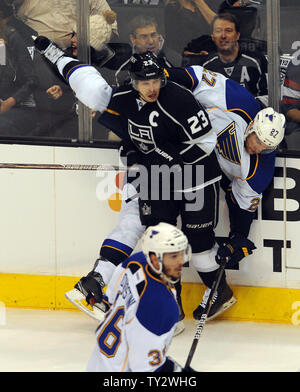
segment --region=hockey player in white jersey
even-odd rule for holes
[[[173,285],[181,276],[184,263],[190,259],[191,251],[186,236],[177,228],[166,223],[161,223],[155,226],[150,226],[144,233],[141,240],[142,252],[134,254],[127,259],[116,268],[108,285],[104,301],[109,305],[105,318],[96,331],[96,346],[88,363],[87,372],[177,372],[194,371],[190,368],[184,369],[167,355],[179,314],[176,298],[176,292]]]
[[[247,238],[253,217],[260,200],[261,195],[273,176],[275,160],[275,149],[282,140],[284,132],[284,117],[270,108],[259,113],[260,106],[250,93],[236,83],[219,74],[207,71],[200,66],[196,66],[185,69],[167,69],[167,76],[171,79],[192,90],[196,97],[208,111],[213,128],[218,135],[217,156],[227,182],[226,187],[226,200],[228,204],[230,215],[231,230],[228,242],[219,248],[216,244],[210,251],[195,255],[193,263],[205,284],[210,287],[218,266],[217,262],[229,252],[232,261],[237,262],[247,255],[252,253],[254,246]],[[95,92],[96,97],[86,93],[86,85],[76,73],[69,69],[68,74],[64,73],[65,66],[71,60],[61,57],[63,53],[55,52],[62,58],[57,64],[62,74],[67,77],[71,87],[75,89],[77,96],[94,109],[103,111],[108,103],[111,89],[98,73],[89,66],[86,70],[87,80],[94,85],[97,80],[100,86]],[[209,318],[216,316],[225,310],[235,302],[232,291],[225,282],[210,312]],[[204,302],[194,311],[194,318],[200,318],[204,306]],[[101,262],[92,273],[101,274]],[[93,276],[89,275],[87,279],[87,288],[93,281]],[[141,230],[141,225],[136,219],[137,231]],[[101,287],[98,283],[94,290],[88,289],[92,293]],[[259,154],[263,150],[269,150],[270,154]]]
[[[248,238],[250,228],[264,191],[274,176],[276,149],[283,139],[285,128],[285,117],[271,108],[260,110],[260,105],[248,91],[233,81],[220,74],[209,71],[200,66],[193,66],[182,69],[168,69],[167,73],[169,78],[192,90],[195,96],[207,110],[213,128],[217,135],[217,143],[216,147],[217,157],[223,174],[221,182],[221,186],[225,193],[226,202],[229,210],[230,230],[227,241],[218,247],[215,261],[220,264],[225,257],[229,259],[228,265],[232,266],[253,253],[255,246]],[[227,309],[226,299],[230,299],[231,292],[226,285],[220,307],[218,296],[207,319],[211,319],[221,312]],[[209,287],[205,292],[202,303],[193,312],[194,318],[200,319],[210,292]],[[201,271],[203,264],[199,264],[197,270]]]

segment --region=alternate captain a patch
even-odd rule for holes
[[[143,153],[148,154],[154,151],[156,147],[151,126],[144,125],[140,125],[133,122],[132,120],[128,119],[128,127],[129,135],[132,141]]]

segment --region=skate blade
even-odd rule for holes
[[[218,311],[213,315],[207,318],[207,321],[213,320],[215,318],[226,311],[231,307],[237,302],[237,299],[234,297],[232,297],[232,298],[222,305]]]
[[[173,337],[174,337],[178,335],[184,331],[185,327],[184,322],[182,321],[180,321],[176,323],[174,332]]]
[[[66,299],[70,301],[73,305],[83,312],[87,314],[89,316],[98,321],[102,321],[104,319],[105,313],[105,305],[103,304],[96,304],[93,306],[87,303],[85,297],[78,289],[74,288],[64,294]]]

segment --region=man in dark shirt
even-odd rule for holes
[[[244,86],[250,92],[256,97],[260,97],[261,105],[267,105],[267,96],[268,92],[267,85],[267,60],[263,55],[255,51],[248,51],[241,48],[239,44],[240,32],[240,26],[238,21],[234,15],[227,13],[216,15],[212,23],[212,39],[218,49],[214,52],[210,52],[207,56],[197,56],[195,59],[197,63],[209,70],[220,73]]]

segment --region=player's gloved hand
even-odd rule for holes
[[[34,39],[34,44],[41,54],[43,54],[51,63],[56,64],[59,58],[63,57],[66,53],[56,44],[48,38],[44,36],[39,36],[37,37],[32,37],[36,39]]]
[[[101,303],[101,302],[103,298],[103,289],[105,285],[105,284],[102,277],[100,273],[93,271],[91,271],[87,276],[80,279],[80,281],[74,286],[80,291],[81,291],[86,298],[86,300],[89,304],[93,305],[96,303]]]
[[[253,242],[238,233],[234,233],[228,240],[228,241],[219,246],[215,259],[218,264],[222,264],[226,262],[228,266],[232,266],[236,264],[244,258],[252,254],[256,247]]]

